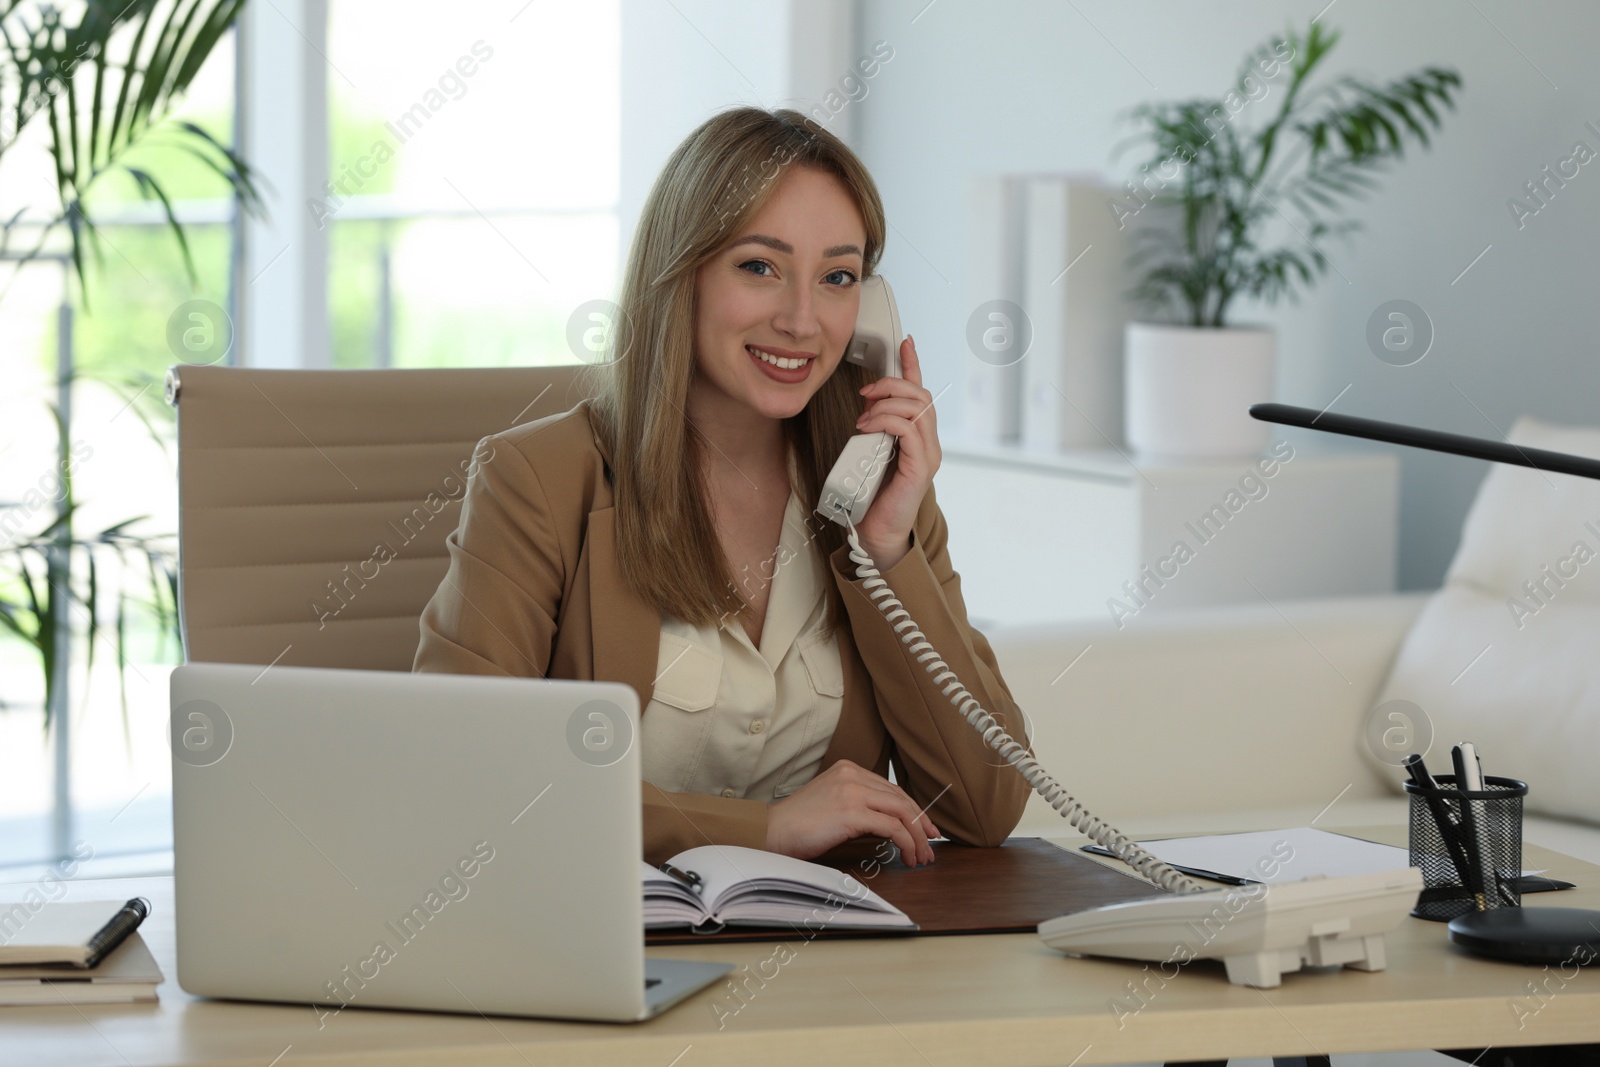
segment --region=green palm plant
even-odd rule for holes
[[[186,236],[160,178],[128,160],[133,148],[163,141],[195,156],[228,185],[243,211],[260,212],[263,205],[252,169],[234,151],[197,123],[173,119],[171,114],[218,43],[240,14],[245,0],[86,0],[71,22],[66,11],[42,0],[0,0],[0,119],[0,161],[29,122],[46,122],[59,200],[59,213],[42,229],[36,245],[19,259],[38,252],[56,227],[66,226],[72,259],[87,309],[86,249],[99,260],[104,252],[87,203],[90,193],[111,175],[122,174],[132,181],[143,199],[159,201],[192,283],[198,282]],[[18,210],[0,229],[0,254],[5,252],[22,212]]]
[[[1346,75],[1317,85],[1308,84],[1340,37],[1314,21],[1303,36],[1292,30],[1267,42],[1245,59],[1233,90],[1224,98],[1143,104],[1130,113],[1147,127],[1132,139],[1151,151],[1140,177],[1126,184],[1128,198],[1114,201],[1111,209],[1123,226],[1148,205],[1158,207],[1157,225],[1136,225],[1131,236],[1137,284],[1131,296],[1149,312],[1199,327],[1222,327],[1232,302],[1242,294],[1272,302],[1323,275],[1329,265],[1318,241],[1359,229],[1357,221],[1340,217],[1349,202],[1376,187],[1375,173],[1402,156],[1409,142],[1427,147],[1462,83],[1456,71],[1430,66],[1378,86]],[[1284,244],[1272,246],[1266,233],[1273,219],[1282,219],[1293,232]],[[1266,121],[1242,124],[1238,117],[1258,109]],[[1285,211],[1291,206],[1303,217],[1296,223]]]
[[[79,507],[72,484],[73,461],[63,462],[50,500],[57,506],[48,523],[34,533],[0,541],[0,575],[0,628],[29,644],[38,655],[44,678],[44,731],[49,734],[53,714],[66,713],[57,694],[71,652],[60,643],[83,623],[87,633],[86,670],[92,674],[98,644],[107,642],[116,658],[124,735],[130,744],[126,679],[130,656],[130,623],[141,610],[155,619],[159,655],[169,635],[182,642],[177,627],[177,580],[175,547],[170,537],[140,535],[129,530],[146,516],[124,520],[87,536],[76,535],[73,523]],[[58,409],[51,405],[60,452],[78,459],[78,450],[69,442],[70,428]],[[148,600],[137,597],[127,574],[137,570],[147,584]],[[109,606],[113,619],[110,636],[102,632],[101,619]],[[116,565],[109,588],[103,577],[109,563]],[[0,528],[11,529],[14,523],[0,521]]]
[[[244,0],[87,0],[62,7],[47,0],[0,0],[0,166],[29,124],[43,124],[58,197],[42,224],[24,220],[25,208],[0,219],[0,258],[25,263],[38,257],[63,258],[44,246],[63,229],[83,306],[89,309],[89,259],[103,263],[102,242],[90,206],[116,175],[131,183],[142,200],[159,202],[192,286],[199,282],[187,237],[157,167],[139,162],[141,148],[166,145],[199,160],[225,183],[241,212],[265,213],[254,171],[230,147],[203,126],[174,116],[195,77],[243,10]],[[118,663],[126,731],[129,622],[141,607],[154,615],[161,636],[177,635],[175,558],[170,537],[138,535],[130,530],[140,519],[125,520],[86,536],[75,530],[79,505],[71,484],[71,393],[77,374],[68,361],[60,368],[55,418],[61,483],[49,522],[25,535],[16,536],[22,513],[0,511],[0,630],[32,646],[45,670],[45,730],[66,710],[65,695],[73,636],[81,624],[88,632],[87,661],[93,667],[97,645],[109,639]],[[36,224],[39,232],[31,247],[13,250],[13,237]],[[129,571],[143,575],[149,599],[134,594]],[[106,615],[114,620],[109,638],[100,629]]]

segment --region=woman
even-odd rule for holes
[[[893,840],[908,865],[932,861],[932,836],[992,847],[1005,839],[1020,818],[1030,787],[962,718],[862,588],[841,527],[812,512],[827,472],[852,433],[890,432],[898,452],[857,534],[910,616],[973,695],[1020,742],[1022,721],[985,638],[969,626],[931,482],[940,460],[935,413],[912,338],[900,346],[905,378],[877,380],[842,358],[857,315],[860,281],[877,266],[886,227],[878,192],[860,160],[832,134],[795,111],[740,108],[716,115],[692,133],[671,156],[646,201],[630,251],[608,358],[586,383],[592,400],[485,440],[449,547],[450,570],[423,614],[415,670],[628,681],[640,692],[644,855],[653,864],[697,844],[739,844],[808,859],[865,833]]]

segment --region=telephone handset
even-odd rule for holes
[[[862,521],[881,484],[896,444],[896,437],[887,431],[851,436],[825,481],[818,509],[840,524],[852,525]],[[899,353],[902,336],[899,316],[891,287],[880,274],[860,282],[860,303],[855,329],[845,351],[844,360],[868,368],[878,378],[903,376]]]
[[[1088,812],[1032,758],[1024,746],[1015,741],[971,695],[942,660],[880,576],[855,531],[879,489],[897,438],[886,431],[852,436],[825,481],[817,511],[845,527],[857,573],[874,604],[892,621],[902,641],[936,679],[959,712],[1071,825],[1120,858],[1152,882],[1173,891],[1192,892],[1203,888]],[[847,346],[844,359],[868,367],[880,377],[902,375],[898,349],[904,335],[890,285],[877,274],[863,281],[856,329]]]
[[[1177,945],[1203,926],[1206,941],[1183,958],[1222,958],[1231,983],[1261,987],[1278,986],[1282,974],[1312,966],[1341,965],[1377,971],[1385,967],[1383,935],[1403,922],[1423,885],[1417,869],[1249,887],[1249,891],[1207,890],[1088,812],[983,708],[934,649],[884,581],[855,530],[879,488],[896,439],[889,433],[852,436],[828,477],[817,510],[845,527],[852,560],[866,593],[967,722],[1073,826],[1149,880],[1183,896],[1155,898],[1089,909],[1042,922],[1037,932],[1048,945],[1065,952],[1173,962]],[[861,310],[844,358],[875,370],[879,376],[899,375],[900,320],[889,285],[876,275],[862,283]],[[1227,927],[1220,938],[1209,932],[1220,914]]]

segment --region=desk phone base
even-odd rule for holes
[[[1048,946],[1073,955],[1093,955],[1180,964],[1196,959],[1223,960],[1230,983],[1261,988],[1279,987],[1283,975],[1309,967],[1339,966],[1374,972],[1385,968],[1384,935],[1406,919],[1423,886],[1420,870],[1408,869],[1336,878],[1318,877],[1270,885],[1258,884],[1121,903],[1069,914],[1039,924],[1038,935]]]

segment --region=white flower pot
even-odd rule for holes
[[[1199,328],[1133,322],[1126,326],[1126,431],[1129,445],[1142,457],[1189,459],[1258,457],[1272,441],[1272,426],[1249,417],[1249,406],[1273,400],[1275,349],[1275,333],[1265,328]]]

